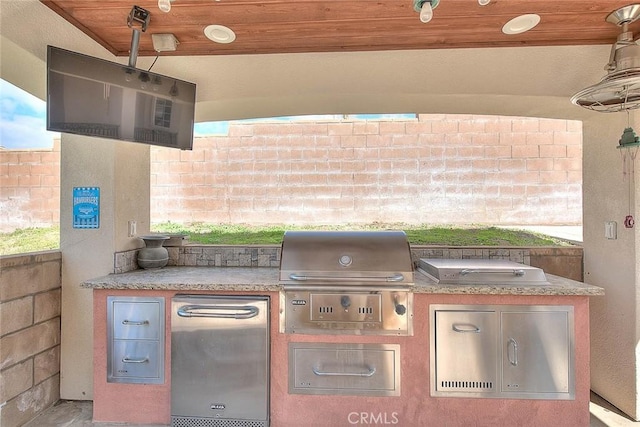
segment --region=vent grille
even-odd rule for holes
[[[309,297],[299,296],[295,298],[310,300],[309,309],[308,320],[312,322],[334,322],[345,323],[366,322],[373,323],[382,321],[382,293],[376,293],[355,292],[333,293],[314,293],[309,293]],[[302,313],[301,307],[296,308]],[[392,298],[387,295],[387,299]]]
[[[441,386],[443,389],[468,390],[493,390],[494,385],[492,381],[441,381]]]
[[[211,418],[189,417],[172,416],[171,421],[171,427],[268,427],[268,421],[232,419],[217,419]]]

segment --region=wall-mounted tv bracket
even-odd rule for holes
[[[138,51],[140,35],[140,32],[145,32],[150,20],[150,12],[138,6],[134,5],[127,19],[127,26],[133,30],[130,52],[129,66],[135,68],[137,60]]]

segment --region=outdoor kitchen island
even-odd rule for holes
[[[436,425],[461,426],[476,425],[585,426],[589,424],[589,297],[603,294],[603,289],[548,274],[549,285],[522,286],[460,285],[441,285],[416,270],[413,297],[413,333],[409,336],[332,334],[294,334],[280,332],[281,289],[277,268],[207,267],[168,267],[153,270],[139,270],[92,279],[83,283],[83,287],[94,289],[94,422],[124,422],[144,424],[169,424],[171,420],[171,324],[170,301],[176,294],[207,295],[257,295],[270,297],[270,343],[269,426],[329,426],[374,425],[423,426]],[[559,306],[572,308],[574,328],[572,362],[574,388],[571,398],[557,399],[434,397],[430,391],[431,360],[430,305],[472,306]],[[290,346],[316,343],[367,346],[390,345],[399,350],[399,366],[393,366],[394,373],[398,378],[396,395],[354,394],[299,394],[290,392],[289,369]],[[164,301],[164,346],[160,352],[163,363],[162,381],[156,384],[119,382],[107,382],[107,351],[108,345],[107,298],[114,297],[154,297]]]

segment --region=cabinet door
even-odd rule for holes
[[[536,310],[532,307],[521,311],[502,311],[501,317],[502,373],[502,392],[515,393],[525,393],[534,398],[572,398],[574,387],[573,382],[572,327],[571,307],[552,307]]]
[[[435,389],[436,395],[445,395],[449,392],[490,393],[495,391],[496,384],[498,352],[496,347],[497,331],[497,316],[495,311],[461,311],[437,310],[435,314],[435,368],[436,380]]]

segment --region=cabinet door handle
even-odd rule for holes
[[[124,325],[131,326],[145,326],[150,324],[151,323],[147,320],[139,321],[131,321],[126,319],[122,321],[123,326]]]
[[[454,324],[453,323],[452,328],[455,332],[464,333],[478,333],[482,330],[477,326],[472,324]]]
[[[516,366],[518,365],[518,344],[516,340],[510,337],[507,343],[507,357],[511,365]]]
[[[138,359],[133,359],[126,357],[125,356],[122,360],[123,363],[146,363],[150,360],[147,357]]]
[[[374,375],[376,371],[376,367],[370,367],[366,366],[367,371],[363,372],[332,372],[322,371],[318,368],[314,367],[312,369],[313,373],[318,376],[340,376],[363,377],[370,377]]]

